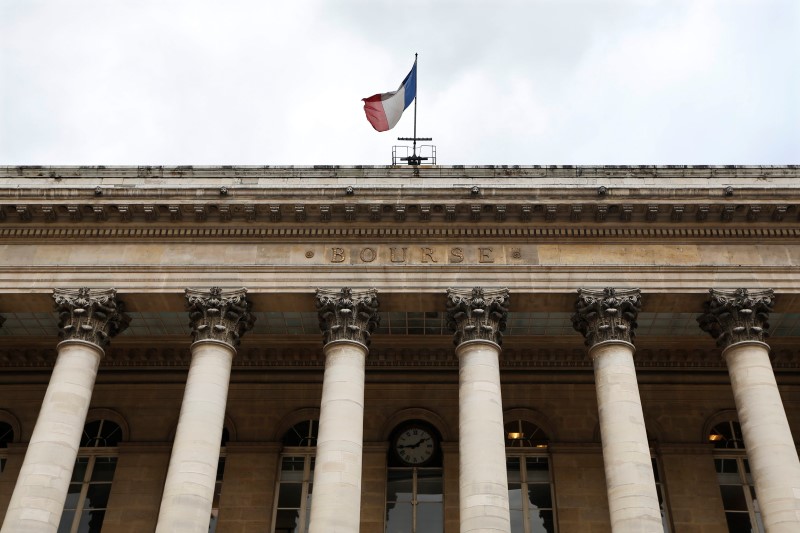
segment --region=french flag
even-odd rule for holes
[[[404,111],[412,102],[416,95],[416,83],[417,67],[416,60],[411,70],[396,91],[376,94],[364,99],[364,108],[367,119],[376,131],[382,132],[392,129],[399,121]]]

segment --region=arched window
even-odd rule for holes
[[[748,461],[745,452],[745,446],[739,422],[729,420],[715,425],[708,434],[708,439],[714,446],[714,460],[729,532],[734,533],[744,532],[763,533],[764,529]]]
[[[318,435],[318,420],[309,419],[295,424],[284,435],[282,441],[284,447],[281,459],[281,466],[273,509],[273,533],[307,533],[308,529],[312,494],[315,448]]]
[[[420,420],[410,420],[400,425],[392,432],[387,461],[388,466],[387,477],[385,533],[442,533],[444,529],[443,478],[441,442],[441,435],[432,425]]]
[[[0,473],[3,472],[7,458],[7,450],[8,444],[14,441],[14,431],[12,425],[6,422],[0,421]]]
[[[515,419],[505,423],[507,468],[511,529],[512,533],[556,533],[556,525],[551,472],[549,467],[548,438],[541,428],[527,420]]]
[[[118,455],[117,445],[123,437],[122,428],[116,423],[106,419],[101,419],[87,423],[84,428],[79,451],[73,471],[64,510],[59,527],[59,533],[100,533],[109,498]]]

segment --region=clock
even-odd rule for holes
[[[410,425],[401,430],[394,439],[393,448],[400,460],[405,464],[409,466],[419,466],[424,464],[431,460],[436,452],[437,444],[436,440],[431,431],[418,425]]]

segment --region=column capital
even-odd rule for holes
[[[704,304],[704,312],[697,319],[700,329],[710,334],[716,341],[717,347],[726,348],[737,343],[747,341],[753,341],[764,342],[768,335],[768,320],[775,298],[773,289],[753,290],[741,288],[733,290],[709,289],[710,297]]]
[[[571,318],[574,329],[582,334],[585,338],[585,344],[591,348],[600,343],[611,341],[620,341],[632,344],[635,336],[636,322],[641,306],[641,292],[639,288],[629,289],[617,289],[609,287],[602,289],[578,289],[578,295],[575,306],[575,312]]]
[[[369,346],[371,333],[376,329],[380,322],[378,311],[379,303],[376,289],[370,289],[362,291],[354,291],[350,288],[345,287],[338,291],[327,289],[316,289],[315,296],[320,328],[323,335],[323,345],[336,341],[350,341],[359,343],[366,347]]]
[[[116,289],[92,289],[84,287],[76,289],[54,289],[53,296],[56,311],[59,318],[59,337],[62,341],[71,340],[79,340],[91,343],[102,349],[109,344],[110,339],[126,329],[130,321],[130,317],[124,313],[124,303],[116,298]]]
[[[482,340],[493,342],[502,346],[502,332],[506,327],[510,295],[508,288],[496,289],[484,289],[480,287],[469,289],[447,288],[447,324],[449,329],[454,332],[454,344],[458,346],[467,341]]]
[[[235,349],[239,344],[242,336],[253,327],[256,318],[250,311],[252,304],[246,297],[247,288],[224,290],[219,287],[213,287],[208,290],[186,288],[185,294],[190,321],[191,334],[194,342],[205,340],[211,340],[225,343]]]

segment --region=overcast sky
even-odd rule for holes
[[[376,133],[365,119],[361,98],[396,89],[409,70],[418,51],[418,135],[433,137],[442,164],[800,164],[800,0],[583,0],[426,0],[271,0],[252,1],[156,0],[0,0],[0,165],[35,164],[175,165],[240,164],[246,165],[389,164],[396,137],[413,135],[413,107],[409,107],[394,130]]]

